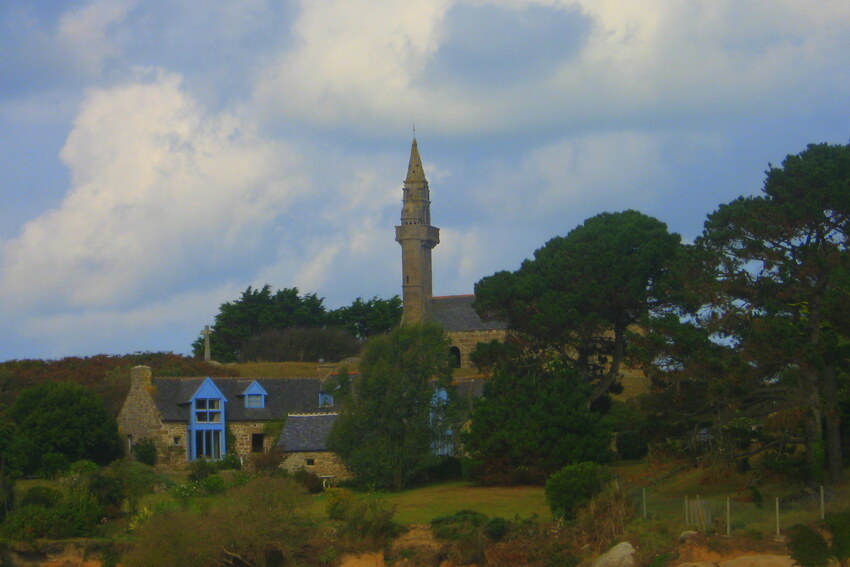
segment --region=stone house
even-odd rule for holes
[[[218,460],[231,453],[246,461],[253,454],[279,449],[284,451],[285,461],[289,461],[287,443],[280,442],[290,415],[324,414],[325,436],[334,420],[333,396],[323,391],[319,378],[214,378],[206,377],[168,378],[152,377],[150,367],[138,366],[131,370],[131,386],[118,417],[119,430],[126,440],[129,448],[141,439],[151,439],[156,446],[159,462],[171,466],[180,466],[199,458]],[[302,458],[306,468],[322,477],[345,478],[344,468],[333,455],[325,452],[321,458],[313,457],[311,466]],[[314,446],[316,453],[323,451]]]
[[[314,472],[328,484],[347,478],[349,474],[346,468],[332,452],[327,449],[326,442],[332,426],[337,416],[337,413],[312,413],[308,414],[292,414],[288,417],[277,443],[277,447],[285,456],[282,467],[292,472],[303,469]]]

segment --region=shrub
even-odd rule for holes
[[[493,517],[484,525],[484,531],[488,538],[494,541],[501,541],[506,536],[510,529],[510,524],[506,519],[499,517]]]
[[[484,544],[482,536],[482,532],[487,520],[487,516],[478,512],[469,510],[462,510],[450,516],[439,517],[431,521],[432,531],[437,538],[451,541],[448,551],[449,559],[458,564],[482,563],[484,558]]]
[[[57,508],[46,508],[38,506],[25,506],[12,511],[0,527],[0,536],[7,539],[19,541],[29,541],[40,537],[53,536],[51,530],[61,522]]]
[[[550,508],[555,516],[570,519],[575,518],[575,509],[601,491],[610,478],[610,474],[604,466],[590,462],[585,462],[566,466],[546,480],[545,492]]]
[[[191,481],[199,482],[204,480],[207,476],[218,472],[218,468],[215,462],[200,458],[191,462],[189,466],[189,474],[188,479]]]
[[[138,461],[149,466],[153,466],[156,464],[157,456],[157,450],[154,441],[148,438],[142,438],[133,445],[132,450],[133,454]]]
[[[252,454],[250,458],[251,467],[255,472],[263,474],[270,474],[276,471],[280,466],[283,460],[283,454],[279,451],[274,449],[267,452],[257,453]]]
[[[41,470],[45,477],[50,478],[55,478],[59,476],[67,470],[69,466],[68,458],[64,454],[52,452],[43,455],[41,462]]]
[[[341,534],[351,547],[358,549],[377,549],[382,547],[394,538],[400,531],[400,526],[392,520],[396,508],[371,496],[365,500],[357,501],[351,506],[341,530]]]
[[[62,500],[63,494],[58,490],[49,487],[39,486],[34,486],[27,490],[20,502],[20,507],[33,506],[37,506],[45,508],[52,508]]]
[[[354,500],[354,494],[350,491],[343,488],[330,488],[325,491],[326,497],[326,511],[329,518],[333,520],[343,520],[348,513]]]
[[[787,546],[791,551],[791,557],[803,567],[825,567],[829,562],[831,554],[827,543],[819,533],[805,525],[798,524],[789,528],[787,532],[788,538]]]
[[[616,450],[621,459],[627,460],[640,459],[647,455],[648,450],[648,446],[646,441],[639,431],[621,431],[616,436]]]
[[[224,479],[220,476],[216,474],[212,474],[201,480],[201,485],[203,489],[207,494],[212,495],[223,493],[225,491],[226,487]]]
[[[322,479],[316,474],[305,469],[298,469],[293,475],[294,480],[311,494],[321,493],[324,488]]]
[[[843,511],[827,514],[825,518],[825,523],[832,535],[832,551],[836,558],[842,561],[850,557],[850,510]]]
[[[227,453],[223,459],[218,462],[218,468],[220,471],[225,470],[241,470],[242,464],[240,458],[234,453]]]

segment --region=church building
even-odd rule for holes
[[[395,227],[396,239],[402,247],[402,278],[403,304],[402,325],[432,320],[440,324],[447,332],[456,366],[469,367],[473,366],[470,356],[479,342],[502,341],[506,335],[506,324],[501,321],[483,321],[471,306],[475,295],[463,295],[433,297],[431,252],[439,242],[439,228],[431,225],[429,188],[415,137],[412,143],[407,174],[403,188],[403,200],[400,225]]]

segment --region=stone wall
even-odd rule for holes
[[[322,452],[294,452],[285,454],[281,467],[291,472],[294,472],[302,468],[321,477],[331,477],[331,483],[333,483],[350,478],[351,475],[345,466],[334,453],[327,451]],[[313,464],[308,464],[311,460]]]
[[[479,342],[487,343],[493,340],[503,342],[506,337],[507,331],[503,329],[494,329],[490,330],[468,331],[456,331],[447,333],[450,346],[459,348],[461,357],[460,366],[465,368],[474,366],[470,357]]]
[[[268,452],[273,448],[277,440],[272,438],[265,433],[265,427],[268,422],[229,422],[228,426],[235,439],[235,447],[228,446],[228,452],[235,451],[238,456],[245,458],[249,458],[252,453],[252,434],[264,434],[263,447],[263,452]]]

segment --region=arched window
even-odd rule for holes
[[[452,368],[460,368],[461,364],[461,354],[460,349],[456,346],[450,347],[450,352],[452,359]]]

